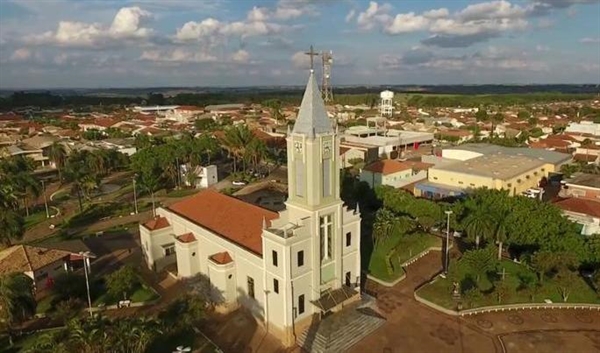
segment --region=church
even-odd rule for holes
[[[234,309],[242,305],[272,334],[278,337],[285,345],[292,345],[299,334],[308,327],[313,319],[337,311],[349,303],[360,299],[361,263],[360,259],[361,219],[358,210],[347,209],[340,197],[340,140],[336,128],[328,116],[312,69],[295,124],[287,137],[288,197],[285,210],[274,212],[221,193],[208,189],[168,207],[157,209],[157,216],[140,226],[141,244],[145,260],[149,268],[157,270],[176,263],[178,278],[187,278],[203,274],[218,291],[226,309]]]

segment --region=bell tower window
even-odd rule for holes
[[[320,217],[320,226],[319,230],[320,240],[320,256],[321,262],[331,259],[333,255],[333,228],[332,215],[326,215]]]

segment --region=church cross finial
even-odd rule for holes
[[[314,51],[312,44],[310,47],[310,51],[309,52],[305,52],[305,54],[310,56],[310,69],[312,73],[314,70],[314,57],[319,55],[318,53]]]

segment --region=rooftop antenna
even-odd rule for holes
[[[322,85],[321,89],[324,101],[326,103],[333,101],[333,96],[331,83],[330,78],[331,80],[331,72],[333,61],[333,55],[331,50],[328,52],[324,51],[321,53],[322,61],[322,71],[323,75],[322,80]]]

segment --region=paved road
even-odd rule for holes
[[[415,288],[441,270],[441,252],[432,252],[407,268],[407,278],[392,288],[373,285],[378,294],[378,307],[388,320],[384,326],[353,347],[351,352],[360,353],[380,352],[387,353],[413,352],[424,353],[434,352],[487,353],[556,353],[561,352],[600,353],[600,312],[591,312],[578,310],[564,311],[540,310],[482,314],[464,318],[452,317],[431,309],[415,300],[413,294]]]

